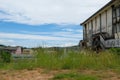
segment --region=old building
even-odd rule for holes
[[[92,46],[94,42],[94,40],[93,36],[98,35],[99,35],[99,39],[102,43],[103,46],[108,47],[120,47],[120,0],[111,0],[110,2],[103,7],[90,17],[82,23],[81,24],[83,27],[83,42],[84,40],[87,44],[87,46]]]
[[[4,50],[10,52],[12,54],[22,54],[22,48],[18,46],[16,47],[4,46],[6,47],[0,47],[0,50]]]
[[[32,54],[33,52],[33,50],[31,49],[23,49],[23,52],[21,53],[26,54]]]

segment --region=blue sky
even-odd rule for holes
[[[41,46],[45,47],[54,46],[68,46],[77,45],[82,38],[83,36],[82,32],[82,28],[80,25],[81,21],[82,22],[90,16],[108,2],[111,0],[94,0],[90,1],[86,0],[58,0],[30,0],[32,1],[26,0],[0,0],[0,44],[15,46],[34,47]],[[82,4],[82,3],[86,3],[87,4]]]
[[[36,47],[37,46],[63,46],[72,45],[77,45],[79,41],[82,37],[82,27],[81,27],[78,25],[61,25],[53,24],[37,25],[31,25],[21,24],[10,22],[2,22],[1,20],[0,27],[1,25],[0,33],[1,39],[0,37],[1,42],[2,42],[7,45],[8,45],[9,42],[9,45],[17,46],[15,45],[25,46],[29,47],[30,46]],[[65,44],[66,42],[67,44]]]

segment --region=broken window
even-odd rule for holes
[[[114,7],[113,10],[113,23],[114,31],[115,33],[119,33],[120,31],[120,6],[116,7]]]
[[[116,12],[116,8],[114,8],[113,11],[113,24],[117,23],[116,22],[116,14],[117,16]]]
[[[116,10],[116,14],[117,22],[119,22],[120,18],[120,7],[117,7]]]

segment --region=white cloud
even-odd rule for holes
[[[49,35],[49,36],[42,35],[40,36],[41,33],[39,33],[39,35],[33,33],[35,32],[31,32],[31,33],[27,31],[23,31],[26,32],[21,34],[19,33],[6,33],[0,32],[0,44],[8,45],[17,46],[15,45],[20,46],[31,47],[42,46],[47,47],[54,46],[58,46],[63,47],[68,46],[77,45],[80,39],[82,39],[82,34],[73,34],[69,32],[54,32],[50,34]],[[44,33],[46,32],[43,33],[48,35],[48,32]]]
[[[106,3],[111,0],[0,0],[0,19],[6,21],[10,21],[20,23],[36,25],[41,24],[45,24],[45,23],[49,24],[53,23],[60,24],[78,24],[83,21],[87,18],[92,14],[95,12],[101,7],[106,4]]]
[[[82,39],[82,34],[77,34],[79,33],[74,34],[76,33],[66,32],[57,32],[51,35],[56,36],[58,36],[70,38],[69,40],[70,40],[73,39],[71,40],[80,39],[78,40]]]
[[[74,32],[83,33],[83,30],[81,29],[73,29],[67,28],[65,29],[61,29],[64,31],[70,32]]]
[[[10,40],[2,39],[1,38],[0,43],[13,43],[14,41],[15,40]]]
[[[55,37],[59,37],[65,39],[63,38],[67,38],[71,40],[71,39],[75,40],[76,39],[80,39],[78,40],[82,39],[83,34],[82,33],[82,29],[78,30],[70,29],[71,30],[67,29],[63,29],[63,31],[51,32],[36,32],[24,31],[20,31],[25,34],[36,35],[47,35]],[[77,32],[77,33],[76,34],[76,32]]]
[[[64,31],[73,32],[75,30],[68,28],[66,29],[61,29]]]
[[[11,33],[4,33],[0,32],[0,38],[4,38],[17,39],[23,39],[36,40],[60,40],[60,41],[64,40],[62,41],[66,40],[70,40],[72,38],[61,37],[47,36],[33,35],[29,34],[25,34]],[[74,39],[72,40],[76,40],[78,39]]]
[[[14,42],[15,44],[15,41],[11,39],[0,39],[0,44],[9,45],[7,44],[12,45],[13,45]]]

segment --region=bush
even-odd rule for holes
[[[112,48],[109,50],[113,53],[120,55],[120,48]]]
[[[2,62],[10,63],[9,62],[11,61],[11,56],[10,52],[2,50],[0,50],[0,57]]]

